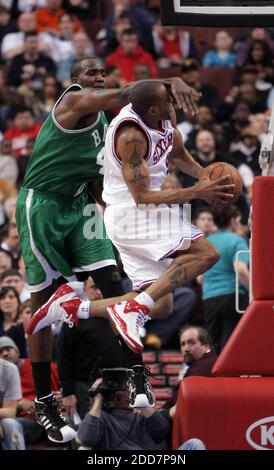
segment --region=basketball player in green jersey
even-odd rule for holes
[[[123,291],[111,243],[105,235],[103,223],[96,211],[94,200],[87,190],[87,184],[91,182],[95,186],[100,178],[102,167],[104,142],[107,122],[103,111],[128,104],[131,84],[120,89],[104,90],[104,79],[105,73],[98,61],[89,57],[74,63],[71,70],[72,84],[59,99],[44,124],[37,138],[17,203],[16,214],[21,246],[31,292],[32,309],[33,313],[48,300],[58,286],[58,280],[62,282],[61,276],[69,281],[84,280],[90,275],[105,297],[115,297],[123,294]],[[29,338],[30,353],[37,396],[36,405],[36,414],[38,422],[45,427],[51,441],[64,442],[71,440],[75,435],[75,431],[68,426],[59,412],[56,401],[51,393],[50,378],[51,344],[51,328],[46,328]],[[179,106],[194,114],[196,110],[195,100],[199,96],[178,78],[166,80]],[[98,239],[88,234],[86,229],[87,215],[90,215],[90,206],[96,217],[96,232],[104,235]],[[61,300],[68,300],[76,294],[69,286],[65,285],[62,292],[57,292]],[[115,354],[112,342],[110,354]]]

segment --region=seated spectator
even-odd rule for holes
[[[8,286],[14,287],[19,295],[20,301],[22,303],[30,299],[30,292],[28,287],[29,286],[25,284],[21,274],[18,270],[14,269],[9,269],[5,271],[0,275],[0,284],[1,288]]]
[[[106,31],[106,37],[108,45],[113,39],[115,35],[114,30],[114,24],[116,19],[125,13],[129,17],[134,29],[136,30],[140,38],[140,44],[144,49],[154,55],[153,41],[152,36],[152,28],[155,22],[155,18],[154,17],[149,10],[139,5],[132,5],[131,0],[112,0],[113,8],[113,12],[109,15],[107,17],[105,21],[104,27]]]
[[[70,73],[71,67],[74,61],[78,60],[85,57],[94,55],[94,48],[92,43],[87,34],[83,31],[78,31],[80,32],[75,33],[73,37],[73,51],[71,55],[66,59],[60,61],[57,65],[57,72],[56,76],[58,81],[62,83],[64,87],[69,86],[70,82]]]
[[[199,207],[195,214],[194,224],[201,230],[205,237],[207,237],[216,231],[216,227],[214,223],[213,216],[213,209],[209,207],[205,206],[200,206],[202,207]]]
[[[184,59],[187,59],[188,57],[195,58],[197,57],[196,48],[189,32],[174,26],[161,26],[161,24],[154,25],[153,33],[154,47],[158,57],[158,66],[163,67],[168,67],[174,65],[180,65]]]
[[[2,289],[0,293],[0,335],[6,334],[6,333],[11,327],[17,323],[19,317],[20,301],[19,296],[16,290],[12,287],[7,286]]]
[[[39,32],[47,32],[53,35],[58,35],[58,29],[59,21],[61,16],[67,12],[62,8],[62,0],[46,0],[46,8],[38,8],[35,12],[37,26],[36,29]],[[75,27],[75,31],[79,31],[81,29],[81,25],[78,19],[74,15],[73,20]]]
[[[136,81],[141,80],[151,79],[152,78],[151,74],[151,70],[148,64],[138,63],[135,68],[134,72]]]
[[[10,255],[6,252],[4,251],[0,251],[0,275],[7,270],[11,269],[12,265],[12,259]]]
[[[156,65],[152,56],[142,48],[139,44],[138,36],[136,31],[132,29],[124,31],[121,36],[121,42],[119,47],[115,51],[115,52],[106,57],[106,65],[118,65],[121,71],[122,77],[126,82],[134,81],[134,74],[135,68],[138,63],[143,63],[149,66],[152,78],[157,78],[157,69]]]
[[[252,171],[254,176],[257,176],[261,174],[261,171],[258,160],[261,145],[260,144],[258,131],[252,127],[248,126],[242,130],[241,135],[241,139],[237,146],[234,146],[234,151],[232,152],[232,156],[236,163],[238,167],[242,164],[248,165]]]
[[[42,82],[42,88],[39,90],[32,90],[30,95],[26,101],[28,105],[32,110],[37,121],[43,123],[46,118],[52,109],[55,103],[59,97],[62,93],[62,86],[57,80],[55,76],[51,74],[48,74],[43,77]],[[30,149],[30,143],[28,138],[27,146],[24,153],[19,160],[23,157],[29,157],[33,146],[32,145]],[[29,142],[29,149],[27,147]]]
[[[25,445],[37,443],[46,437],[46,433],[43,427],[36,422],[35,415],[35,402],[34,402],[36,395],[32,376],[30,359],[26,358],[22,359],[19,354],[19,350],[13,340],[7,337],[0,337],[0,359],[4,359],[11,364],[15,365],[19,372],[22,391],[21,399],[17,405],[17,413],[16,424],[20,429],[21,438]],[[59,382],[56,365],[52,363],[51,366],[51,386],[57,397],[60,399],[59,386]]]
[[[2,4],[0,6],[0,48],[4,37],[8,34],[16,31],[17,30],[15,22],[11,19],[11,10]]]
[[[271,29],[263,28],[254,28],[252,29],[246,29],[235,42],[235,47],[237,58],[237,63],[240,67],[245,63],[248,55],[248,51],[251,43],[255,40],[262,40],[267,42],[270,48],[272,56],[274,56],[274,43],[273,32]]]
[[[4,133],[4,138],[10,138],[12,141],[13,154],[16,158],[24,155],[27,153],[26,148],[27,143],[30,138],[35,138],[37,135],[41,127],[41,124],[36,122],[34,118],[33,113],[29,108],[24,108],[16,113],[12,127]]]
[[[199,106],[197,115],[192,120],[193,125],[192,128],[188,134],[186,139],[185,144],[188,149],[195,149],[196,145],[195,143],[197,134],[200,130],[206,130],[211,131],[214,123],[214,118],[213,114],[211,110],[208,106]],[[180,111],[176,114],[180,116]],[[181,122],[178,127],[180,129]]]
[[[12,123],[13,117],[14,119],[15,110],[19,107],[24,105],[24,99],[17,91],[10,89],[7,83],[7,68],[3,65],[0,69],[0,131],[4,132],[8,128],[9,128]]]
[[[12,223],[8,223],[1,232],[1,237],[0,250],[7,253],[11,257],[12,261],[12,267],[17,270],[20,256],[20,248],[19,241],[18,232],[16,224]]]
[[[22,435],[22,430],[20,425],[15,420],[18,402],[22,397],[22,393],[20,383],[20,379],[17,367],[8,361],[0,357],[0,394],[1,399],[0,414],[0,445],[2,450],[25,450],[25,444]],[[0,343],[0,356],[2,349]]]
[[[7,34],[3,39],[1,47],[1,52],[2,56],[5,60],[9,61],[15,57],[15,56],[24,52],[24,48],[25,34],[36,30],[36,21],[34,12],[27,11],[20,15],[17,21],[18,27],[18,31]],[[40,52],[46,52],[48,48],[47,43],[47,36],[43,33],[38,34],[39,44],[38,48]]]
[[[199,105],[207,106],[211,109],[214,114],[217,109],[219,104],[218,92],[216,87],[208,83],[204,83],[201,78],[201,75],[199,63],[193,59],[187,59],[182,63],[181,70],[181,77],[188,85],[192,87],[197,91],[201,93],[201,96],[199,100]]]
[[[39,42],[37,33],[34,31],[25,33],[24,46],[24,52],[15,56],[10,63],[8,74],[8,84],[11,86],[18,87],[23,84],[26,84],[30,87],[41,88],[42,80],[46,73],[50,73],[55,74],[55,65],[52,59],[48,55],[39,53]]]
[[[217,358],[216,352],[212,349],[212,341],[207,330],[201,327],[192,325],[189,325],[182,328],[179,333],[180,347],[183,360],[182,369],[178,377],[178,383],[174,388],[171,398],[165,403],[164,408],[169,409],[169,414],[172,419],[176,410],[177,397],[181,379],[192,376],[197,376],[212,377],[212,368]]]
[[[223,128],[224,126],[224,133],[226,141],[228,142],[229,150],[233,152],[232,142],[237,144],[240,140],[241,133],[243,129],[249,125],[249,119],[251,112],[249,105],[243,101],[239,101],[236,105],[233,112],[228,121],[224,123]]]
[[[9,138],[4,138],[0,145],[0,173],[2,178],[10,182],[15,187],[18,175],[18,167],[14,158],[12,155],[12,140]]]
[[[31,318],[31,305],[30,300],[26,300],[25,302],[21,304],[19,313],[18,322],[14,325],[6,332],[6,335],[14,341],[19,350],[19,354],[21,358],[25,358],[29,357],[29,349],[28,347],[26,330]]]
[[[203,58],[203,65],[206,67],[236,67],[236,53],[232,52],[233,44],[233,39],[227,31],[218,31],[215,36],[214,47],[215,45],[215,50],[211,50],[206,53]]]
[[[65,13],[60,16],[58,26],[58,34],[54,35],[47,34],[48,38],[47,39],[48,48],[47,53],[54,61],[56,65],[61,61],[68,59],[74,52],[73,42],[75,31],[76,33],[75,25],[71,16]]]
[[[274,84],[274,68],[273,55],[268,44],[266,40],[253,40],[250,45],[248,52],[247,58],[244,65],[245,66],[251,65],[255,67],[257,72],[257,79],[260,79],[261,82],[264,82],[264,89],[266,89],[266,84],[269,84],[268,89],[270,89],[272,84]]]
[[[133,28],[134,26],[127,12],[123,12],[113,20],[113,26],[112,35],[110,36],[107,35],[107,30],[103,29],[98,33],[96,37],[100,44],[100,48],[104,57],[114,52],[119,45],[121,41],[121,35],[125,30]]]
[[[86,20],[90,18],[95,18],[97,12],[99,0],[63,0],[62,5],[66,11],[70,14],[74,15],[82,21],[82,20]],[[45,0],[42,1],[45,2]]]

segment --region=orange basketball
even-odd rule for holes
[[[242,190],[243,186],[242,178],[239,173],[235,167],[227,163],[223,162],[217,162],[209,165],[205,167],[201,173],[200,179],[204,177],[208,177],[209,179],[213,181],[221,177],[229,175],[231,178],[230,184],[234,184],[235,187],[233,192],[234,196],[231,202],[236,202]],[[230,183],[225,183],[228,184]]]

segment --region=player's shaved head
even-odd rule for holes
[[[85,57],[87,58],[82,58],[78,60],[77,60],[72,64],[71,71],[71,78],[73,79],[77,79],[79,76],[85,69],[87,67],[90,65],[92,66],[96,66],[98,65],[98,61],[96,58],[92,57]]]
[[[148,110],[152,106],[157,106],[159,102],[166,92],[165,86],[161,82],[155,81],[143,81],[136,84],[133,88],[131,92],[131,101],[134,111],[141,116],[144,116]]]

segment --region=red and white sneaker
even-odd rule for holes
[[[68,323],[70,327],[76,325],[78,321],[77,314],[76,316],[77,311],[73,314],[69,314],[59,305],[65,301],[70,300],[76,297],[75,291],[67,284],[63,284],[63,285],[59,287],[46,303],[38,309],[32,317],[29,324],[26,329],[27,334],[31,335],[37,332],[46,327],[51,325],[56,322],[63,321]]]
[[[150,310],[144,305],[140,304],[133,299],[132,300],[124,301],[120,303],[114,304],[107,307],[107,311],[111,322],[120,334],[129,348],[138,354],[142,352],[144,347],[141,341],[140,334],[139,330],[149,318],[147,315]]]

